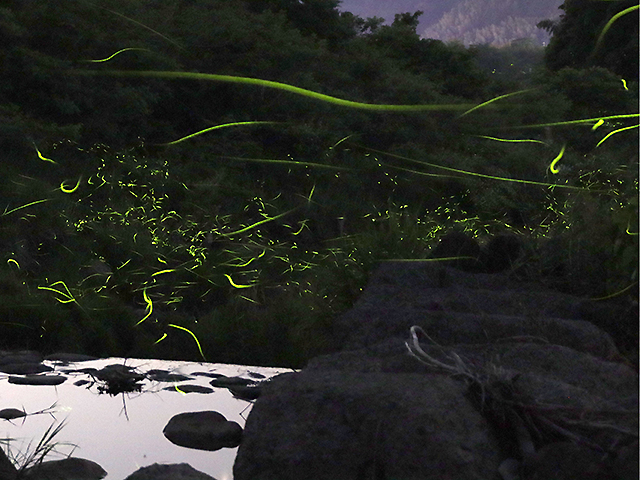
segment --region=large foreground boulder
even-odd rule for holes
[[[443,375],[366,373],[330,370],[287,374],[282,375],[265,387],[247,423],[244,442],[241,446],[234,468],[234,479],[275,480],[311,479],[341,480],[380,478],[411,480],[439,479],[444,465],[451,479],[489,480],[500,464],[497,444],[486,428],[483,418],[464,397],[464,385]]]
[[[234,468],[234,480],[361,479],[428,480],[462,479],[527,480],[547,478],[551,470],[558,479],[581,478],[629,480],[637,478],[638,400],[638,371],[620,356],[614,338],[593,323],[607,325],[606,309],[588,321],[584,319],[585,300],[515,281],[507,275],[476,274],[424,264],[414,265],[387,263],[380,268],[353,309],[337,319],[335,340],[341,351],[312,359],[302,372],[279,375],[266,384],[248,419]]]

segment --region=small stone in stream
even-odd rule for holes
[[[98,360],[98,358],[89,355],[70,353],[55,353],[45,357],[45,360],[60,362],[69,363]]]
[[[202,394],[211,393],[214,391],[213,389],[205,386],[186,384],[188,385],[177,385],[163,388],[163,390],[170,391],[174,391],[184,393],[204,393]]]
[[[127,477],[125,480],[216,480],[215,478],[208,475],[195,469],[188,464],[184,463],[178,464],[159,464],[155,463],[141,468]]]
[[[13,408],[8,408],[0,410],[0,418],[7,420],[10,420],[23,417],[27,415],[27,413],[22,410],[17,409]]]
[[[25,385],[58,385],[64,382],[68,378],[61,375],[28,375],[21,377],[13,376],[9,376],[8,382],[12,384]]]
[[[231,385],[246,385],[250,383],[253,383],[252,380],[239,377],[230,377],[222,376],[210,381],[210,384],[215,387],[227,387]]]
[[[257,399],[260,395],[261,391],[261,387],[258,385],[248,386],[250,385],[239,385],[237,386],[231,386],[227,387],[234,397],[244,400],[253,400]]]
[[[224,375],[216,373],[202,372],[195,372],[191,374],[194,376],[202,376],[212,378],[216,378],[225,377]]]
[[[191,380],[191,377],[185,375],[179,374],[174,374],[164,370],[154,370],[156,369],[146,372],[146,376],[151,380],[159,382],[178,382],[182,381]]]
[[[202,411],[183,413],[173,416],[165,427],[163,433],[168,440],[177,445],[189,448],[211,451],[219,450],[224,447],[231,448],[239,446],[242,436],[242,428],[237,422],[229,421],[220,413],[213,411]]]
[[[14,363],[12,364],[6,364],[0,366],[0,372],[11,374],[18,374],[22,375],[42,373],[44,372],[53,371],[53,368],[44,365],[40,363]]]
[[[0,351],[0,365],[10,364],[31,363],[40,363],[43,359],[41,354],[37,352],[33,351],[22,351],[10,352]]]

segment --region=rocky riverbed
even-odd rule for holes
[[[16,466],[34,467],[28,458],[47,429],[61,428],[48,444],[55,446],[38,468],[24,468],[19,479],[38,480],[66,479],[87,480],[105,478],[109,480],[172,479],[229,479],[246,416],[263,383],[278,373],[292,370],[205,363],[114,358],[97,360],[87,357],[64,354],[53,355],[43,359],[38,352],[0,352],[0,437],[12,439],[0,445],[0,480],[13,480],[18,474]],[[16,459],[17,465],[6,456]]]

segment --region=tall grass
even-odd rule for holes
[[[312,356],[331,349],[331,320],[354,303],[376,263],[385,259],[423,260],[439,237],[454,227],[480,237],[506,231],[524,236],[529,254],[526,275],[568,291],[597,298],[625,295],[637,284],[637,157],[624,150],[636,114],[550,120],[536,124],[518,123],[534,105],[543,113],[549,92],[544,85],[492,98],[478,104],[379,105],[348,100],[283,83],[252,78],[195,72],[111,69],[111,56],[99,66],[65,71],[64,75],[225,83],[275,90],[340,110],[391,115],[425,115],[447,112],[447,124],[459,129],[462,141],[426,154],[424,147],[407,143],[397,152],[381,151],[361,142],[357,132],[326,132],[318,158],[261,158],[251,135],[268,129],[291,134],[303,145],[309,133],[283,122],[236,121],[217,125],[159,145],[141,143],[121,152],[99,144],[86,148],[64,140],[34,149],[33,154],[53,170],[64,164],[65,181],[57,185],[39,177],[14,175],[5,193],[15,199],[5,211],[2,235],[6,249],[0,294],[7,298],[0,308],[4,338],[21,337],[22,346],[47,350],[72,349],[94,354],[185,358],[244,363],[299,366]],[[544,131],[564,132],[568,128],[584,130],[564,136],[577,142],[588,136],[601,141],[586,157],[561,140],[542,140]],[[120,49],[114,55],[127,55],[131,49]]]

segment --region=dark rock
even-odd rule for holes
[[[146,372],[146,376],[151,380],[161,382],[177,382],[191,380],[191,377],[184,375],[178,374],[174,374],[167,371],[153,369]]]
[[[66,363],[89,361],[97,360],[98,358],[93,356],[81,354],[69,353],[64,353],[56,353],[46,356],[45,359],[50,361],[54,361]]]
[[[2,448],[0,448],[0,479],[5,480],[17,480],[18,471],[11,460],[7,456]]]
[[[214,451],[224,447],[232,448],[238,446],[242,437],[242,429],[238,423],[228,420],[218,412],[210,411],[197,412],[183,413],[173,416],[163,430],[165,437],[173,443],[180,446],[202,450]]]
[[[99,380],[106,381],[110,381],[123,379],[132,379],[136,381],[143,380],[146,376],[135,372],[136,368],[120,364],[111,364],[93,373],[93,376]]]
[[[226,377],[225,375],[216,373],[206,372],[195,372],[191,374],[194,376],[202,376],[211,378],[215,378]]]
[[[43,359],[42,355],[38,352],[34,351],[30,351],[0,351],[0,365],[10,364],[33,363],[40,363]]]
[[[537,451],[533,457],[525,460],[523,464],[522,480],[604,480],[609,478],[606,465],[599,458],[602,454],[584,446],[568,442],[559,442],[546,445]]]
[[[432,251],[429,258],[436,259],[448,259],[436,262],[441,265],[446,265],[464,270],[477,270],[480,266],[479,260],[480,252],[480,247],[477,241],[469,236],[461,232],[453,231],[443,236],[438,244]]]
[[[239,480],[281,480],[314,479],[338,480],[376,478],[424,480],[450,478],[486,480],[494,477],[500,463],[497,445],[486,429],[483,418],[464,397],[464,385],[443,375],[367,373],[330,370],[284,374],[266,384],[248,419],[245,433],[234,467],[234,479]],[[443,465],[447,474],[443,475]]]
[[[582,318],[584,299],[559,293],[500,274],[471,273],[426,262],[417,264],[386,262],[372,276],[367,287],[353,309],[335,320],[335,353],[313,358],[302,372],[279,375],[262,385],[262,392],[249,416],[234,468],[235,480],[352,479],[495,479],[499,474],[514,475],[521,466],[534,479],[555,478],[555,470],[563,472],[561,478],[595,478],[607,480],[612,471],[625,480],[637,477],[637,446],[625,447],[638,438],[638,371],[622,362],[616,344],[608,333]],[[603,311],[602,326],[608,322]]]
[[[25,411],[13,408],[8,408],[0,410],[0,418],[2,419],[11,420],[17,418],[25,417],[27,414]]]
[[[99,480],[105,477],[107,473],[101,466],[94,462],[84,459],[74,457],[56,461],[46,461],[25,470],[20,476],[20,480]]]
[[[193,385],[188,384],[184,385],[177,385],[163,388],[163,390],[169,391],[173,391],[181,393],[197,393],[206,394],[214,392],[214,389],[208,387],[197,385]]]
[[[0,365],[0,372],[11,374],[21,374],[19,375],[35,374],[45,372],[53,371],[53,368],[44,365],[39,363],[14,363],[8,364]]]
[[[221,387],[225,388],[229,386],[247,385],[254,382],[252,380],[239,377],[232,377],[220,376],[210,381],[210,384],[215,387]]]
[[[613,475],[616,480],[635,480],[640,478],[639,465],[639,443],[637,439],[636,441],[627,446],[623,447],[618,453],[617,458],[614,460],[612,470]]]
[[[67,377],[60,375],[28,375],[21,377],[13,376],[9,376],[8,382],[12,384],[27,385],[58,385],[66,381]]]
[[[231,386],[227,387],[234,397],[245,400],[255,400],[260,396],[261,392],[261,386],[257,385],[249,386],[238,385],[236,386]]]
[[[149,466],[141,468],[127,477],[125,480],[215,480],[215,478],[197,470],[185,463],[168,465],[155,463]]]
[[[518,236],[505,234],[493,237],[481,251],[479,258],[484,273],[495,273],[502,272],[510,268],[514,265],[522,250],[521,241]]]
[[[105,367],[98,371],[91,373],[92,377],[105,383],[97,388],[102,393],[107,393],[111,395],[116,395],[125,392],[136,392],[141,390],[142,385],[140,382],[146,378],[145,376],[136,372],[135,368],[120,364],[113,364]]]

